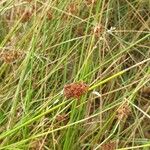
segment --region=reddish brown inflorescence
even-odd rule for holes
[[[24,14],[23,15],[21,21],[23,23],[24,23],[29,21],[32,15],[31,12],[27,11],[26,11],[22,13]]]
[[[52,12],[49,10],[47,13],[47,18],[48,20],[52,20],[53,16],[52,17]]]
[[[104,29],[102,25],[100,24],[91,29],[91,33],[95,35],[95,37],[100,37],[104,31]]]
[[[116,142],[113,142],[111,141],[102,145],[101,150],[115,150],[116,148]]]
[[[96,3],[96,0],[85,0],[85,1],[87,5],[91,5]]]
[[[78,4],[72,3],[68,5],[67,10],[68,12],[75,15],[77,12],[78,10],[77,5]]]
[[[150,98],[150,87],[143,87],[140,91],[141,96],[145,98]]]
[[[0,55],[0,60],[6,62],[4,63],[8,63],[9,64],[14,62],[19,59],[23,56],[23,53],[19,52],[20,51],[11,50],[10,51],[2,52]]]
[[[67,114],[60,114],[62,115],[57,115],[56,117],[56,121],[61,122],[65,122],[68,118]]]
[[[129,115],[131,111],[130,107],[129,107],[128,103],[124,103],[123,105],[118,108],[117,113],[117,118],[120,120],[124,119],[122,118],[127,118]]]
[[[72,83],[64,86],[64,94],[67,99],[72,98],[77,98],[78,99],[87,92],[89,87],[88,86],[87,84],[81,82],[79,83]]]

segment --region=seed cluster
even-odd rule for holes
[[[88,91],[88,85],[84,83],[70,83],[72,84],[65,85],[64,88],[64,94],[67,99],[72,98],[77,98],[78,99]]]
[[[75,35],[79,36],[83,36],[84,34],[84,28],[81,26],[74,29],[74,31]]]
[[[98,25],[93,28],[92,27],[91,33],[95,35],[96,37],[100,37],[104,30],[103,26],[101,25],[102,24]]]
[[[62,115],[57,115],[56,118],[57,121],[60,122],[66,121],[68,118],[69,117],[65,114],[60,114]]]
[[[53,16],[51,11],[49,10],[47,13],[47,18],[48,20],[52,20]]]
[[[143,87],[140,91],[141,96],[143,96],[145,98],[150,98],[150,87]]]
[[[78,7],[77,4],[73,3],[69,3],[71,4],[68,4],[66,8],[66,12],[72,15],[77,15],[78,11]],[[65,20],[69,19],[70,17],[70,15],[64,13],[62,16],[62,19]]]
[[[101,150],[115,150],[116,148],[116,142],[111,142],[113,141],[109,142],[105,144],[102,145]]]
[[[97,0],[87,0],[85,1],[87,5],[90,5],[95,4]]]
[[[119,106],[119,109],[117,111],[117,118],[120,120],[124,119],[122,118],[127,118],[131,111],[129,106],[128,103],[123,104],[120,108]]]
[[[67,8],[67,12],[68,12],[75,15],[78,11],[77,5],[74,3],[70,3],[72,4],[69,4]]]
[[[30,20],[30,19],[32,15],[33,14],[29,11],[25,11],[23,14],[21,21],[23,23],[24,23]]]
[[[17,51],[5,51],[7,52],[3,52],[0,56],[0,60],[6,62],[4,63],[9,63],[7,64],[12,63],[21,58],[23,55],[21,52]]]

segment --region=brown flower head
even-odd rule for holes
[[[103,26],[101,24],[99,25],[98,25],[93,28],[92,27],[91,33],[95,35],[96,37],[100,37],[102,34],[104,30]]]
[[[51,11],[49,10],[47,13],[47,18],[48,20],[52,20],[53,16]]]
[[[141,96],[143,96],[145,98],[150,98],[150,87],[143,87],[140,91]]]
[[[72,3],[70,4],[69,4],[67,8],[67,12],[68,12],[75,15],[78,11],[77,4],[73,3]]]
[[[84,34],[84,28],[81,26],[76,28],[75,27],[74,31],[77,36],[83,36]]]
[[[96,3],[97,0],[85,0],[85,2],[87,5],[91,5]]]
[[[117,118],[120,120],[124,119],[122,118],[127,118],[131,111],[129,106],[128,103],[124,103],[121,107],[118,108],[117,113]]]
[[[72,98],[77,98],[78,99],[88,91],[88,85],[84,83],[70,83],[72,84],[65,85],[64,88],[64,94],[67,99]]]
[[[9,51],[3,52],[0,56],[0,60],[4,61],[6,63],[12,63],[19,59],[23,56],[23,53],[22,53],[18,51],[12,50],[13,51]]]
[[[30,19],[32,15],[30,11],[24,11],[23,14],[21,21],[23,23],[28,22]]]
[[[109,142],[105,144],[104,143],[101,147],[101,150],[115,150],[116,148],[116,142],[111,142],[113,141]]]
[[[67,120],[68,118],[67,114],[60,114],[62,115],[58,115],[57,114],[56,119],[58,122],[63,122]]]

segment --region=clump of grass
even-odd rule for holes
[[[150,116],[149,88],[150,84],[150,70],[149,66],[150,60],[149,53],[150,55],[149,43],[150,33],[149,20],[150,16],[149,11],[149,0],[140,1],[134,0],[131,1],[127,0],[110,0],[60,1],[56,0],[52,1],[43,0],[43,1],[28,0],[6,1],[0,1],[0,14],[1,19],[0,26],[0,100],[0,149],[39,149],[70,150],[125,149],[149,149],[150,128],[149,124]],[[61,93],[64,88],[64,94]],[[88,85],[82,83],[87,83]]]

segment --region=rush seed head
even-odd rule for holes
[[[60,114],[62,115],[58,115],[57,114],[56,119],[58,122],[62,122],[68,119],[68,116],[65,114]]]
[[[67,8],[67,12],[68,12],[75,15],[78,11],[77,4],[73,3],[72,3],[70,4],[69,4]]]
[[[30,19],[32,14],[30,13],[32,12],[27,11],[26,10],[23,14],[21,21],[23,23],[28,22]]]
[[[111,142],[106,143],[101,146],[101,150],[115,150],[116,148],[116,142],[115,142],[109,141]]]
[[[121,106],[118,108],[117,113],[117,118],[120,120],[124,119],[122,118],[127,118],[131,111],[129,106],[127,102],[125,103]]]
[[[84,30],[82,26],[78,27],[74,29],[76,35],[79,36],[83,36],[84,34]]]
[[[92,27],[91,33],[95,35],[96,37],[100,37],[104,31],[104,29],[102,25],[100,24],[96,25],[93,29]]]
[[[141,96],[143,96],[145,98],[150,98],[150,87],[143,87],[140,91]]]
[[[68,84],[64,86],[64,95],[67,99],[72,98],[77,98],[78,99],[87,92],[89,87],[88,86],[87,84],[83,83],[70,83],[72,84]]]
[[[87,5],[91,5],[96,3],[97,0],[85,0],[85,2]]]
[[[8,63],[9,64],[14,62],[22,57],[23,55],[21,52],[17,51],[12,50],[14,51],[9,51],[3,52],[0,56],[0,60],[6,62],[4,63]]]
[[[53,16],[52,17],[52,13],[53,12],[49,11],[47,13],[47,18],[48,20],[52,20]]]

